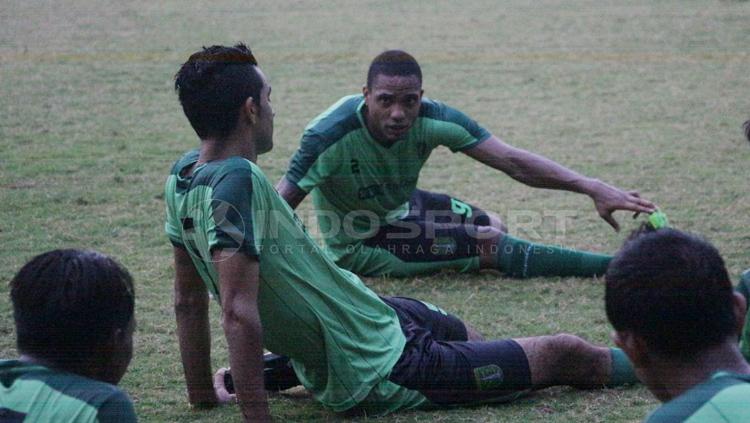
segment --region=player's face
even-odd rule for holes
[[[271,100],[271,87],[266,77],[260,69],[256,68],[264,83],[260,93],[258,119],[258,125],[256,135],[256,150],[257,154],[262,154],[270,151],[273,147],[273,121],[275,114],[272,107]]]
[[[406,76],[391,76],[379,74],[374,79],[370,88],[363,88],[367,109],[365,118],[371,135],[377,140],[390,143],[405,137],[408,131],[414,123],[419,113],[423,91],[418,77],[414,75]]]

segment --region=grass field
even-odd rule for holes
[[[236,406],[196,413],[187,407],[171,303],[172,279],[171,249],[163,233],[163,182],[173,160],[199,143],[183,116],[172,87],[172,76],[189,54],[204,45],[245,41],[252,47],[273,85],[276,149],[258,162],[274,182],[282,175],[305,124],[334,101],[361,88],[369,59],[386,47],[411,51],[423,65],[425,93],[459,108],[514,145],[534,150],[584,173],[642,193],[665,209],[675,226],[704,234],[721,249],[733,277],[750,264],[750,206],[747,177],[750,147],[742,138],[740,124],[750,116],[750,2],[705,0],[561,1],[408,1],[219,1],[187,8],[179,1],[152,2],[78,1],[48,2],[5,0],[0,9],[0,358],[16,357],[7,285],[14,272],[31,256],[59,246],[93,248],[115,256],[131,270],[137,283],[137,348],[131,367],[122,384],[136,402],[136,410],[143,421],[231,421],[240,418]],[[489,337],[525,336],[567,331],[597,342],[609,342],[600,279],[537,279],[518,281],[487,273],[472,275],[449,274],[405,280],[382,278],[365,281],[378,293],[414,296],[437,303],[470,321]],[[623,239],[596,216],[590,200],[579,195],[530,189],[459,154],[436,151],[421,176],[420,187],[449,193],[505,216],[516,233],[536,241],[544,240],[600,251],[615,251]],[[511,405],[397,414],[387,420],[404,422],[505,421],[638,421],[657,404],[643,387],[599,391],[546,390]],[[338,419],[305,396],[272,398],[272,414],[281,421]],[[227,364],[226,346],[218,321],[218,307],[212,306],[215,366]],[[299,211],[309,228],[315,226],[309,199]],[[618,215],[626,232],[637,225],[624,215]]]

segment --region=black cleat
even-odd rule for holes
[[[263,355],[264,367],[264,384],[267,391],[279,392],[300,385],[300,383],[291,365],[290,358],[272,353],[267,353]],[[224,384],[228,393],[233,394],[235,393],[233,380],[229,368],[224,375]]]

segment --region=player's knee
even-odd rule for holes
[[[556,362],[558,366],[565,366],[572,362],[579,360],[587,354],[592,348],[591,344],[579,337],[571,334],[563,333],[550,336],[547,345],[547,352],[552,360]]]

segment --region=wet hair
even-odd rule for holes
[[[23,266],[10,283],[10,292],[17,335],[17,347],[20,352],[49,360],[61,366],[79,365],[89,359],[95,348],[110,339],[116,329],[126,330],[133,317],[134,309],[134,292],[132,279],[127,270],[111,258],[96,252],[67,249],[52,251],[36,256]]]
[[[660,229],[652,232],[646,232],[626,242],[610,264],[605,277],[606,283],[605,305],[607,315],[613,327],[618,331],[629,331],[643,338],[651,351],[667,357],[690,358],[710,347],[717,345],[736,334],[736,325],[733,307],[733,289],[724,262],[716,248],[701,238],[672,229]]]
[[[421,69],[414,57],[402,50],[387,50],[375,57],[371,63],[368,71],[367,80],[367,88],[371,88],[376,76],[382,74],[388,76],[410,76],[414,75],[418,78],[420,85],[422,82],[422,74]]]
[[[260,105],[260,97],[263,81],[256,68],[258,64],[250,49],[240,42],[232,47],[214,45],[192,54],[175,75],[175,88],[184,112],[191,125],[201,139],[226,137],[236,128],[240,108],[250,96]]]

